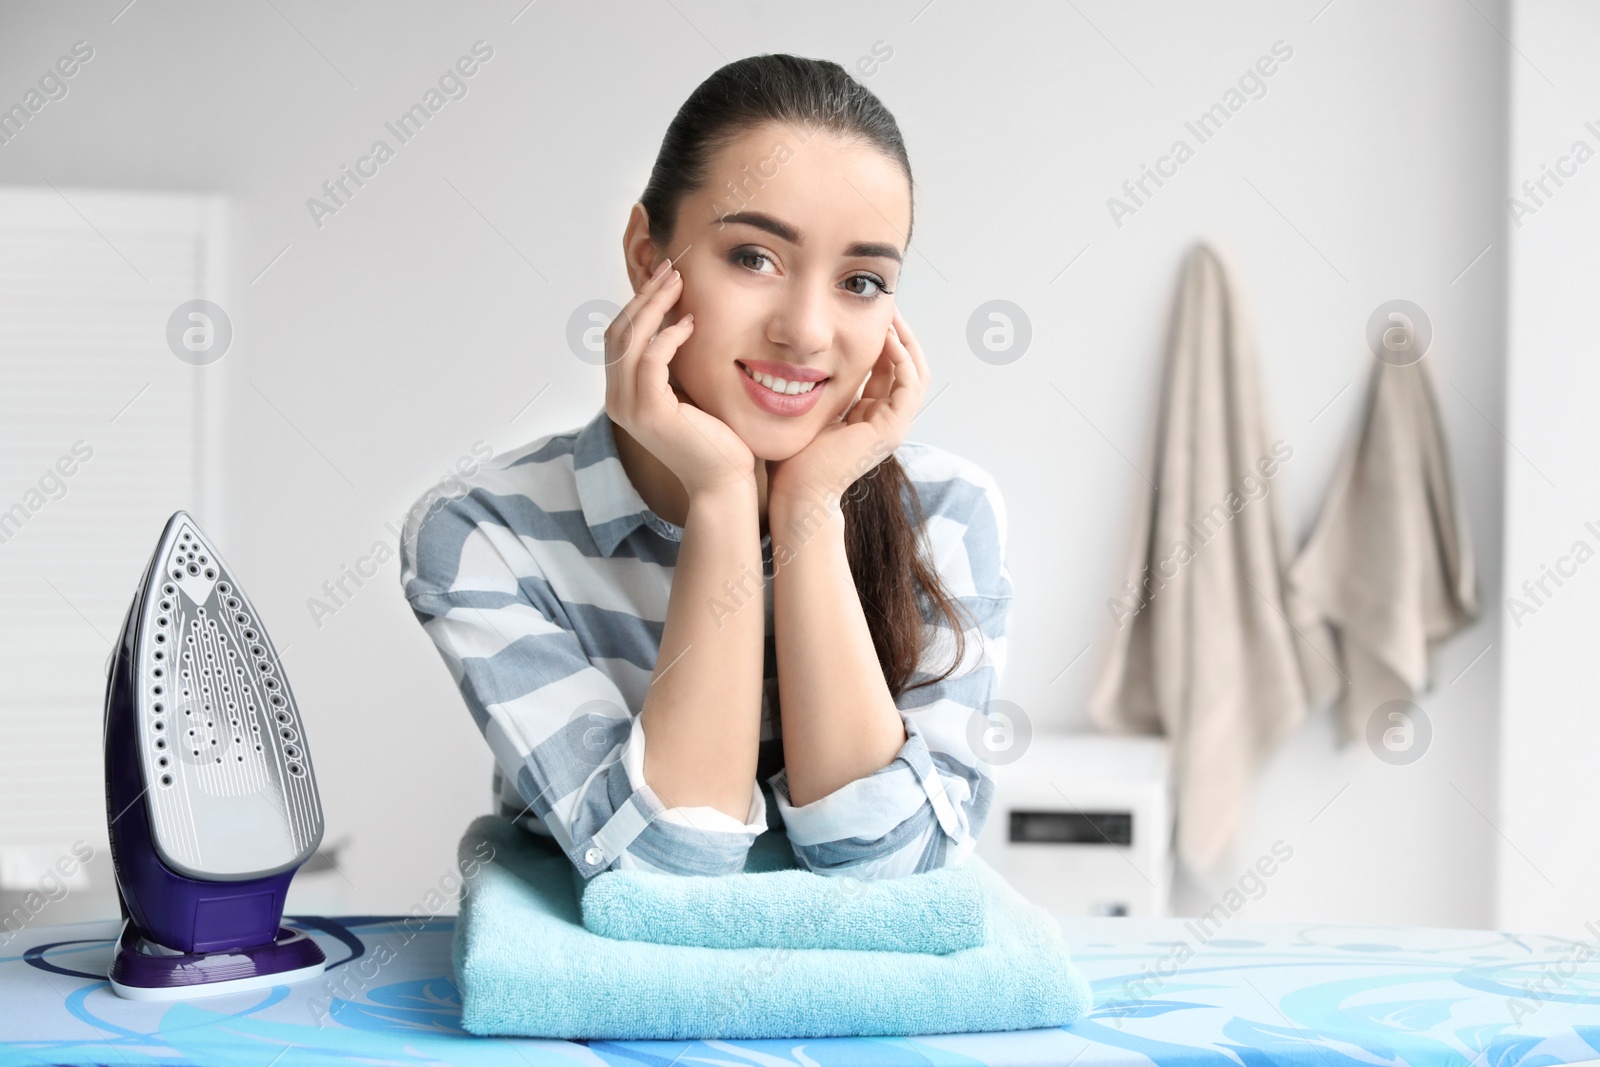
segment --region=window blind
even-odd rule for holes
[[[110,893],[111,875],[104,812],[102,722],[106,667],[132,593],[167,518],[182,507],[206,527],[215,507],[219,413],[218,365],[194,366],[177,358],[167,344],[167,321],[180,304],[200,297],[224,304],[219,268],[226,216],[225,201],[205,195],[91,190],[0,186],[0,738],[0,895],[27,891],[80,840],[95,850],[89,869],[98,897]]]

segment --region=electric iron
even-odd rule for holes
[[[109,975],[113,991],[132,1000],[169,1000],[221,994],[297,981],[322,973],[326,957],[309,934],[280,926],[286,892],[295,871],[318,849],[324,831],[322,814],[300,717],[278,658],[248,598],[190,515],[180,509],[170,517],[134,595],[108,668],[104,731],[107,814],[111,852],[124,922]]]

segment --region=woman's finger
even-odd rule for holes
[[[875,399],[882,399],[888,396],[892,386],[893,372],[893,362],[889,348],[889,333],[886,329],[884,344],[866,382],[861,396]]]
[[[672,260],[668,258],[657,264],[652,274],[623,307],[618,319],[626,325],[635,322],[641,315],[645,306],[664,286],[667,281],[671,279],[674,266]]]
[[[922,348],[910,325],[897,307],[893,324],[896,328],[897,335],[906,349],[910,353],[925,386],[931,384],[932,376]]]
[[[614,386],[621,410],[632,410],[638,399],[639,358],[658,332],[662,319],[681,293],[681,275],[675,270],[669,268],[644,286],[617,316],[608,332],[608,390]]]
[[[606,331],[607,365],[618,362],[639,347],[641,338],[647,340],[659,326],[659,315],[665,312],[665,307],[660,308],[659,313],[652,321],[652,306],[675,279],[670,260],[664,260],[658,267],[667,268],[649,279],[622,308]]]
[[[628,339],[635,350],[642,353],[660,329],[667,313],[680,297],[682,289],[681,273],[676,268],[667,270],[664,276],[654,281],[654,288],[643,295],[647,297],[635,312],[631,321],[632,331]]]
[[[636,379],[642,406],[652,406],[667,401],[667,408],[676,407],[672,400],[676,395],[669,382],[669,365],[683,341],[689,336],[693,328],[693,315],[688,314],[673,324],[663,327],[643,345],[636,362]]]
[[[671,262],[663,260],[663,264],[620,310],[604,332],[606,386],[608,410],[629,411],[634,400],[635,375],[631,366],[636,347],[633,342],[640,328],[638,319],[644,305],[670,271],[659,269]]]
[[[909,420],[915,412],[926,389],[926,384],[919,372],[914,356],[896,332],[892,331],[887,348],[894,365],[894,387],[887,398],[888,407],[898,416]]]

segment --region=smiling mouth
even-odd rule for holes
[[[828,379],[802,382],[789,380],[752,370],[743,363],[739,363],[740,368],[745,375],[778,395],[803,395],[824,384]]]

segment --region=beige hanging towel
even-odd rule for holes
[[[1187,256],[1168,338],[1154,462],[1138,512],[1125,596],[1106,604],[1114,621],[1112,649],[1090,700],[1089,716],[1106,731],[1162,733],[1170,738],[1175,776],[1178,857],[1192,872],[1212,871],[1228,851],[1262,759],[1307,713],[1305,659],[1319,656],[1291,624],[1284,583],[1289,555],[1275,517],[1275,489],[1293,446],[1266,433],[1259,402],[1251,319],[1216,248],[1201,242]]]
[[[1388,700],[1410,699],[1431,686],[1431,657],[1437,645],[1476,619],[1479,609],[1469,527],[1453,483],[1434,393],[1422,361],[1397,366],[1374,358],[1362,427],[1346,450],[1312,534],[1292,566],[1289,578],[1297,599],[1307,600],[1336,638],[1340,677],[1328,687],[1313,682],[1315,700],[1340,690],[1337,718],[1343,743],[1364,736],[1373,713]]]

